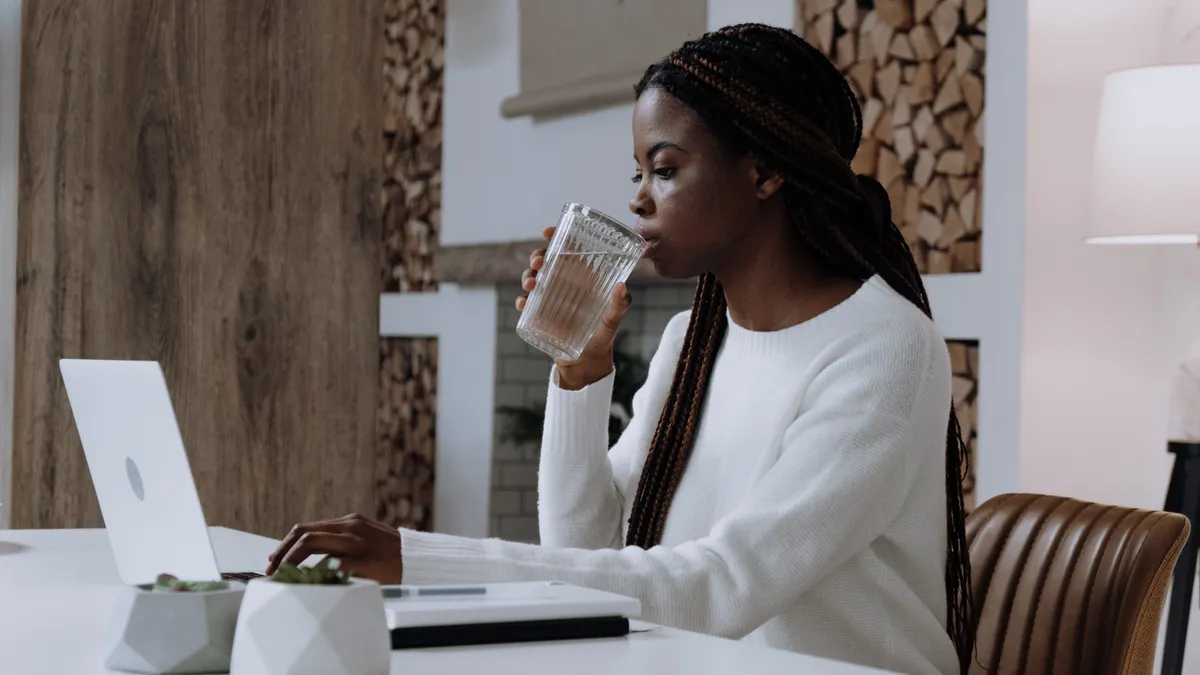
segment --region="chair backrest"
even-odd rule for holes
[[[1008,673],[1071,675],[1150,675],[1153,669],[1157,637],[1165,595],[1174,566],[1191,529],[1187,519],[1177,514],[1101,505],[1060,497],[1024,494],[998,496],[977,508],[966,520],[976,611],[976,657],[970,673],[997,675]]]

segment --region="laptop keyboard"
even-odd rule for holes
[[[237,573],[222,573],[221,575],[223,580],[249,581],[253,579],[261,578],[265,575],[255,572],[239,572]]]

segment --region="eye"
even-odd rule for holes
[[[668,180],[674,176],[675,170],[674,168],[659,168],[654,171],[655,175],[661,179]]]
[[[639,184],[642,180],[642,175],[640,171],[635,173],[631,180],[634,184]]]

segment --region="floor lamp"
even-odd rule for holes
[[[1092,208],[1087,243],[1101,245],[1200,245],[1200,64],[1138,68],[1113,73],[1105,80],[1095,147]],[[1175,457],[1164,509],[1188,516],[1194,528],[1175,570],[1169,604],[1162,675],[1181,675],[1200,537],[1200,342],[1174,372],[1167,448]]]

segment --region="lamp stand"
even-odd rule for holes
[[[1161,675],[1182,675],[1183,664],[1200,541],[1200,533],[1193,529],[1175,567],[1171,594],[1168,607],[1168,617]],[[1200,527],[1200,442],[1170,442],[1167,449],[1175,458],[1166,498],[1165,511],[1183,514],[1196,527]]]

